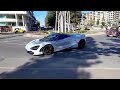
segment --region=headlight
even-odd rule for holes
[[[37,50],[39,47],[40,46],[35,46],[30,49],[34,50]]]

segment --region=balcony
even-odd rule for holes
[[[0,22],[16,22],[16,19],[12,19],[6,18],[0,18]]]
[[[0,22],[16,22],[16,19],[6,18],[0,18]],[[22,22],[22,20],[20,19],[17,20],[20,22]]]

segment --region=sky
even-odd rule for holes
[[[83,11],[83,13],[88,13],[92,11],[90,11]]]
[[[34,11],[34,15],[37,20],[40,21],[40,25],[43,26],[45,25],[45,18],[47,14],[47,11]]]
[[[40,25],[43,26],[45,26],[45,18],[47,14],[47,11],[34,11],[34,14],[37,20],[40,21]],[[92,11],[83,11],[84,13],[88,13]]]

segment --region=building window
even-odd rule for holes
[[[6,18],[10,18],[15,19],[15,15],[6,15]]]
[[[6,23],[4,22],[0,22],[0,26],[6,26]]]
[[[16,23],[14,22],[11,23],[12,26],[16,26]]]
[[[15,19],[15,15],[0,15],[0,18],[11,18]]]
[[[19,22],[19,26],[23,26],[23,23],[21,22]]]
[[[0,22],[0,26],[16,26],[16,23],[14,22]]]
[[[11,22],[7,22],[6,24],[7,26],[11,26],[13,24]]]
[[[0,15],[0,18],[6,18],[6,15]]]
[[[18,19],[22,19],[22,15],[18,15]]]

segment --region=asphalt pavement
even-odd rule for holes
[[[120,37],[116,38],[111,37],[107,37],[104,35],[94,35],[96,36],[91,36],[87,37],[87,41],[86,46],[83,50],[71,49],[73,50],[65,50],[58,52],[55,53],[51,55],[43,56],[33,56],[29,54],[25,51],[25,45],[29,42],[35,38],[31,38],[20,36],[8,38],[0,39],[0,79],[108,79],[116,79],[114,78],[120,79]]]

